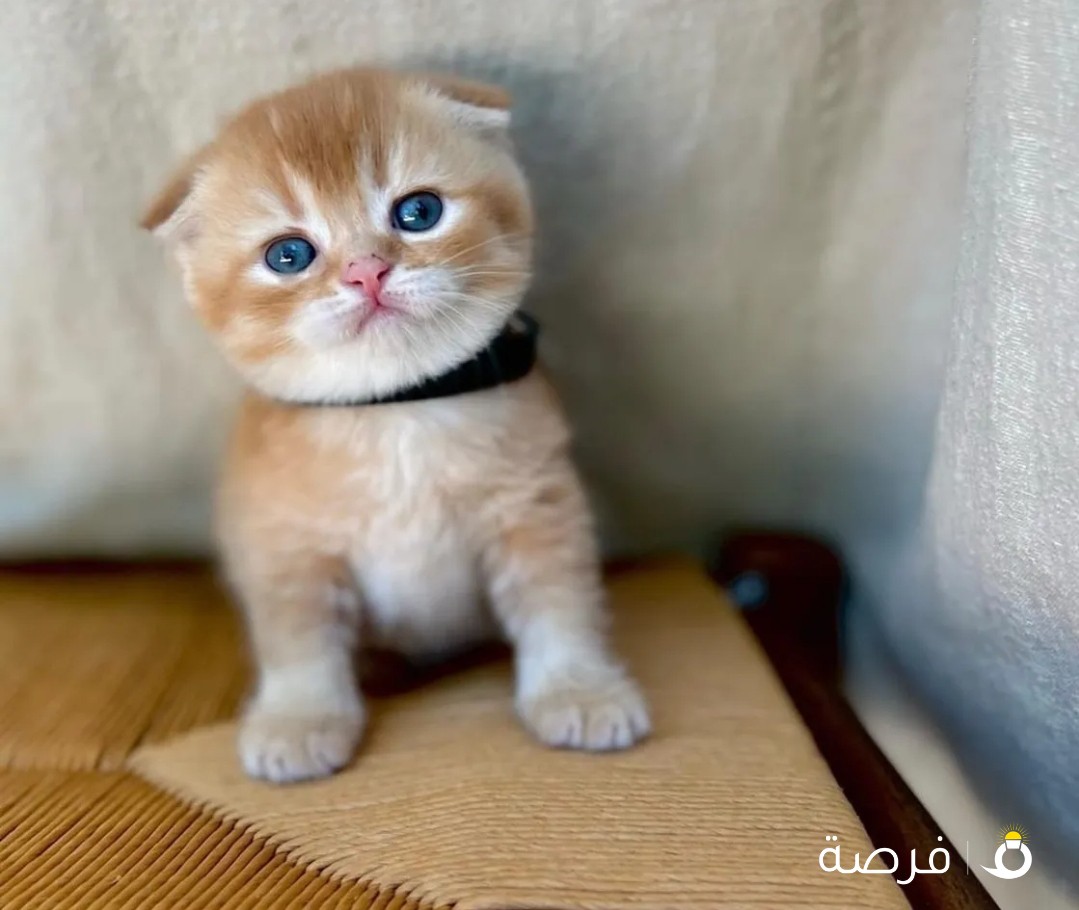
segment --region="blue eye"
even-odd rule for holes
[[[313,244],[301,237],[288,237],[273,242],[266,251],[264,259],[266,264],[272,271],[284,274],[294,274],[304,271],[314,260],[317,254]]]
[[[395,202],[392,211],[393,226],[401,231],[418,232],[429,230],[439,221],[443,212],[443,204],[441,199],[433,193],[424,191],[408,195]]]

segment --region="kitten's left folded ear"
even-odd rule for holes
[[[494,133],[504,133],[510,125],[511,95],[501,87],[442,74],[424,74],[421,78],[423,85],[442,101],[447,109],[458,122],[477,129]]]
[[[139,222],[140,227],[168,240],[176,242],[193,239],[199,228],[192,196],[201,170],[210,152],[205,147],[189,157],[175,173],[150,204]]]

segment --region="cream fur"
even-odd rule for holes
[[[260,673],[259,689],[245,720],[240,750],[248,773],[278,781],[318,776],[346,763],[362,731],[364,715],[351,672],[351,656],[357,645],[393,649],[414,657],[438,656],[503,634],[517,649],[517,709],[524,723],[546,744],[591,749],[623,748],[649,732],[648,713],[637,689],[608,651],[598,566],[588,509],[567,452],[569,435],[546,383],[536,375],[512,385],[450,399],[359,409],[284,409],[255,398],[248,403],[223,493],[222,541],[238,591],[247,606]],[[252,423],[273,443],[251,463],[243,442]],[[301,452],[310,482],[287,486]]]
[[[323,776],[347,764],[363,733],[366,718],[352,666],[357,651],[368,647],[428,660],[501,636],[516,648],[516,708],[524,724],[546,745],[598,750],[626,748],[650,731],[643,697],[608,649],[598,555],[588,506],[569,456],[569,433],[552,390],[539,373],[491,390],[408,404],[306,407],[292,402],[389,392],[473,356],[514,313],[530,276],[531,208],[524,181],[504,136],[492,136],[493,124],[506,122],[500,94],[480,86],[438,83],[437,92],[418,78],[368,71],[340,72],[255,104],[235,118],[153,204],[145,223],[172,240],[192,303],[229,360],[253,385],[238,422],[221,489],[219,531],[226,567],[248,619],[259,684],[241,726],[240,755],[248,774],[278,782]],[[431,231],[409,234],[393,227],[393,201],[420,188],[440,193],[444,217]],[[267,245],[282,236],[302,235],[318,250],[309,268],[290,276],[271,272],[262,260]],[[341,280],[344,264],[374,254],[387,265],[378,308],[369,292]]]

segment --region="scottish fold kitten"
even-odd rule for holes
[[[143,222],[173,248],[190,302],[248,386],[224,471],[219,498],[219,539],[227,571],[245,611],[258,677],[257,689],[242,718],[239,751],[248,774],[280,783],[330,774],[348,764],[365,730],[365,709],[354,678],[354,652],[365,645],[423,658],[501,635],[515,647],[516,711],[529,730],[550,746],[601,750],[626,748],[650,731],[645,702],[608,647],[599,566],[589,509],[568,453],[569,434],[557,401],[539,372],[483,390],[401,403],[367,403],[445,373],[476,355],[506,328],[529,282],[533,219],[525,181],[508,141],[508,98],[493,87],[445,78],[365,70],[335,72],[251,104],[186,164],[151,206]]]

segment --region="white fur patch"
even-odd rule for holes
[[[496,134],[507,132],[511,122],[511,114],[510,109],[472,103],[459,100],[442,93],[437,87],[429,86],[424,93],[437,109],[448,115],[451,120],[463,126],[477,131]]]
[[[170,216],[154,228],[152,232],[154,236],[175,247],[180,247],[194,239],[197,233],[198,222],[196,198],[199,188],[199,180],[197,175],[192,178],[192,185],[186,196]]]
[[[313,188],[308,181],[291,169],[286,168],[286,178],[293,193],[300,205],[302,214],[302,222],[304,229],[320,251],[331,248],[333,240],[333,231]]]
[[[292,710],[305,710],[314,704],[320,711],[341,712],[354,710],[358,700],[349,665],[344,655],[333,652],[315,657],[304,663],[283,667],[264,667],[261,672],[257,701],[260,709],[286,713]]]
[[[442,104],[455,120],[463,125],[482,130],[500,131],[508,129],[511,121],[511,115],[508,109],[479,106],[439,96]]]
[[[306,303],[296,311],[290,323],[290,331],[294,338],[301,343],[313,348],[319,348],[346,340],[349,321],[355,321],[362,305],[353,295],[346,291],[340,293],[316,299]]]

